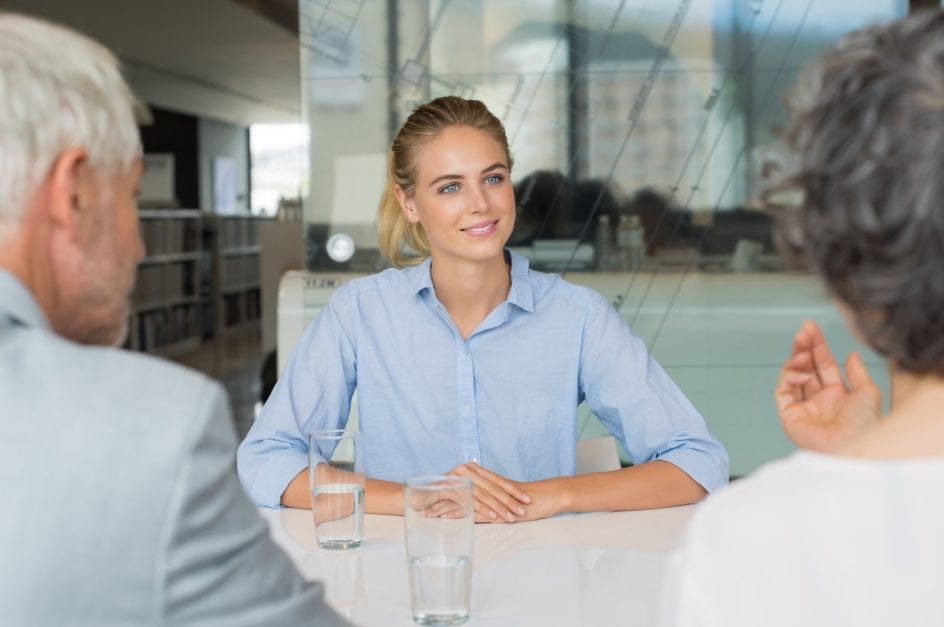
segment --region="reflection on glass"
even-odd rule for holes
[[[531,0],[522,2],[438,0],[381,3],[362,0],[300,0],[304,110],[312,131],[310,168],[311,192],[305,200],[307,263],[312,270],[345,269],[369,272],[385,266],[376,251],[374,215],[385,175],[385,153],[392,134],[412,108],[430,98],[451,93],[481,99],[505,122],[516,163],[514,177],[519,206],[519,223],[509,244],[531,257],[535,266],[553,270],[656,271],[766,271],[782,269],[769,237],[769,221],[756,204],[762,169],[774,158],[775,129],[783,118],[781,98],[801,65],[853,27],[901,14],[902,3],[892,0],[862,0],[852,9],[822,0],[681,0],[667,3],[588,0]],[[639,222],[644,239],[645,262],[626,262],[628,253],[619,250],[618,225]],[[356,250],[348,261],[333,260],[325,244],[336,232],[351,236]],[[607,216],[609,231],[598,234],[601,216]],[[602,255],[599,246],[609,244],[615,249]]]
[[[759,209],[758,195],[764,181],[790,165],[778,150],[775,133],[784,120],[783,98],[801,66],[856,27],[901,16],[908,5],[900,0],[860,0],[852,4],[820,0],[516,0],[300,0],[304,113],[311,128],[309,194],[305,200],[307,266],[312,271],[374,272],[386,266],[377,252],[375,214],[385,179],[385,155],[393,134],[416,104],[452,93],[480,99],[504,122],[515,161],[513,176],[518,213],[509,246],[529,257],[534,268],[561,273],[602,293],[640,336],[729,449],[733,475],[745,474],[761,463],[788,452],[769,395],[794,328],[804,316],[816,316],[840,343],[855,348],[828,313],[827,298],[810,278],[785,267],[771,241],[769,216]],[[338,232],[350,236],[355,245],[348,261],[332,260],[326,245]],[[581,438],[604,434],[603,426],[589,418],[578,427]]]

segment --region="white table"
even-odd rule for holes
[[[567,627],[623,624],[648,625],[654,624],[663,569],[668,550],[677,545],[694,506],[644,511],[569,515],[539,521],[510,524],[478,524],[475,528],[470,626]],[[325,582],[328,603],[358,626],[412,626],[402,517],[371,515],[365,516],[365,544],[354,551],[332,552],[316,549],[311,512],[297,509],[265,510],[259,511],[269,524],[274,539],[288,554],[306,577]]]

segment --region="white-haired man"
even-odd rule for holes
[[[7,625],[346,625],[324,602],[321,584],[305,582],[269,537],[268,530],[243,493],[234,471],[235,438],[225,396],[217,383],[173,365],[112,348],[125,337],[129,294],[143,249],[139,236],[135,198],[140,172],[140,142],[132,113],[131,96],[111,53],[74,31],[24,16],[0,12],[0,484],[5,508],[0,520],[0,621]]]

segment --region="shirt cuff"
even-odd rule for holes
[[[278,454],[269,454],[264,462],[257,471],[254,481],[248,489],[249,497],[255,505],[260,507],[277,508],[281,507],[281,496],[292,479],[302,470],[308,466],[308,454],[303,452],[292,450],[286,450]]]
[[[728,472],[728,464],[723,460],[718,460],[713,456],[706,460],[706,452],[690,449],[675,449],[655,458],[676,465],[710,493],[728,484],[729,479]]]

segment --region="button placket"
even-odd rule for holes
[[[480,457],[480,450],[475,399],[475,381],[474,362],[468,344],[457,336],[457,383],[459,416],[458,421],[462,459],[477,461]]]

